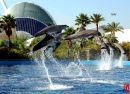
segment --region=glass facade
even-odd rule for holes
[[[55,22],[49,13],[44,9],[39,6],[32,3],[25,2],[21,2],[21,3],[16,4],[10,7],[5,11],[3,15],[9,14],[13,15],[16,19],[16,25],[17,23],[16,30],[17,31],[25,31],[31,34],[32,35],[33,35],[37,32],[46,27],[47,24],[56,24]]]
[[[16,32],[19,31],[25,31],[31,34],[32,35],[33,35],[37,32],[46,27],[46,25],[34,19],[28,18],[16,18],[16,24],[17,24],[16,28]]]

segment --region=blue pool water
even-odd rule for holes
[[[48,61],[47,63],[46,61],[46,67],[48,68],[49,76],[52,82],[52,83],[49,82],[45,69],[41,61],[37,62],[31,61],[0,61],[0,94],[107,94],[128,94],[128,92],[123,90],[123,87],[124,83],[130,83],[130,62],[128,61],[124,61],[123,63],[123,67],[113,67],[109,70],[99,70],[97,65],[98,61],[94,60],[95,61],[90,61],[82,60],[81,63],[83,64],[82,66],[75,62],[67,60],[68,61],[57,61],[58,65],[53,62]]]

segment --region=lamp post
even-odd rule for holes
[[[0,0],[1,3],[5,11],[7,10],[7,7],[4,0]]]
[[[89,60],[90,60],[90,48],[87,48],[86,51],[86,59]]]

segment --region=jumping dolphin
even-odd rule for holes
[[[35,34],[34,37],[36,37],[46,34],[52,35],[53,34],[61,33],[62,30],[70,26],[64,25],[50,25],[46,27]]]
[[[81,31],[80,31],[68,36],[68,37],[64,39],[66,40],[72,40],[80,38],[92,38],[96,36],[101,36],[101,33],[96,30],[83,30]]]
[[[115,46],[119,48],[122,54],[126,54],[125,50],[123,48],[120,44],[116,43],[114,43]]]
[[[100,45],[101,49],[104,49],[110,56],[110,50],[107,44],[106,46],[106,43],[102,42],[100,38],[101,37],[95,37],[97,41],[97,44]]]
[[[84,30],[80,31],[68,36],[68,37],[64,39],[66,40],[72,40],[80,38],[96,38],[98,46],[99,44],[101,48],[101,49],[105,49],[108,54],[110,54],[110,50],[108,46],[109,45],[107,45],[103,42],[102,42],[100,38],[101,34],[101,33],[96,30]],[[107,43],[107,42],[106,41],[106,43]]]
[[[109,47],[113,49],[114,50],[115,49],[112,44],[111,44],[107,38],[102,38],[104,43]]]
[[[56,34],[53,38],[53,36],[47,34],[45,38],[38,43],[33,47],[33,52],[34,52],[46,46],[48,48],[49,47],[53,47],[51,48],[55,49],[60,45],[62,38],[62,33],[60,33]]]
[[[45,34],[47,34],[47,37],[49,35],[53,36],[57,34],[57,33],[61,33],[62,30],[70,26],[64,25],[48,25],[48,26],[38,32],[34,35],[35,36],[30,39],[26,40],[26,45],[25,43],[26,48],[27,46],[31,46],[30,45],[35,38],[36,37],[41,36]],[[46,39],[45,38],[45,40],[46,40]]]

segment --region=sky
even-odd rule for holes
[[[55,20],[56,24],[67,24],[65,25],[76,27],[75,24],[76,16],[79,16],[80,13],[83,13],[88,15],[88,17],[89,17],[96,13],[97,14],[101,14],[105,19],[105,21],[100,22],[99,25],[107,25],[107,24],[112,22],[112,21],[116,22],[120,22],[120,26],[121,26],[125,29],[130,29],[130,9],[129,11],[130,5],[130,0],[4,0],[8,8],[16,3],[23,2],[29,2],[34,3],[40,6],[49,12],[49,13],[53,18]],[[4,10],[1,4],[0,7],[0,14],[2,15],[4,12]],[[86,28],[91,28],[95,27],[95,24],[91,23],[93,24],[89,24]],[[116,15],[114,16],[111,15],[111,13],[116,13]]]

